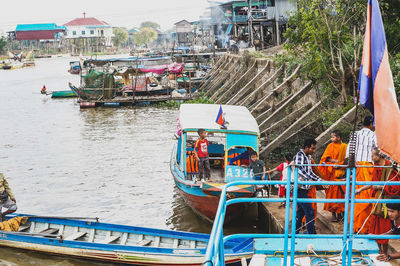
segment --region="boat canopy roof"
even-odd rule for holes
[[[221,130],[221,126],[215,122],[221,105],[215,104],[182,104],[180,107],[180,115],[179,119],[182,130],[203,128],[207,130]],[[226,131],[243,131],[255,133],[259,134],[259,128],[255,119],[247,108],[243,106],[226,105],[222,105],[222,109],[225,116],[225,120],[229,123]]]

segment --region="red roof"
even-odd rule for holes
[[[63,25],[68,26],[109,26],[109,24],[105,22],[99,20],[93,17],[90,17],[86,18],[77,18]]]

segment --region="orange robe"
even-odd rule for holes
[[[366,220],[371,213],[372,209],[372,203],[355,203],[354,212],[354,221],[353,230],[356,234],[361,228],[360,234],[367,234],[369,230],[370,226],[370,219]],[[357,168],[356,181],[372,181],[373,168]],[[371,194],[370,189],[368,189],[363,191],[359,194],[355,195],[355,199],[369,199]],[[357,165],[363,165],[363,166],[367,165],[372,166],[372,163],[368,162],[357,162]],[[357,185],[356,188],[357,189],[363,186]]]
[[[345,157],[346,153],[347,145],[346,143],[330,143],[327,147],[324,153],[321,158],[320,163],[321,164],[325,163],[329,165],[333,165],[335,163],[327,162],[328,158],[334,159],[339,161],[339,164],[343,164]],[[321,166],[317,167],[324,176],[326,180],[330,181],[334,181],[341,177],[345,175],[345,170],[340,169],[336,169],[331,166],[325,167]],[[326,192],[326,199],[343,199],[345,195],[344,194],[344,190],[342,186],[334,185],[330,185]],[[331,212],[340,213],[344,212],[344,203],[324,203],[324,210]]]
[[[383,216],[381,212],[376,215],[375,213],[371,215],[370,220],[369,234],[377,234],[377,235],[386,233],[391,230],[391,224],[390,220],[383,210]],[[383,168],[374,168],[373,171],[372,181],[385,181],[393,179],[396,173],[394,171],[388,172],[384,172]],[[384,193],[381,197],[374,189],[371,189],[371,198],[387,198],[386,194],[386,190],[385,188]],[[380,239],[375,241],[379,244],[388,244],[389,240],[387,239]],[[390,161],[385,160],[385,166],[391,165]],[[374,203],[373,208],[376,208]],[[391,186],[385,186],[386,188]],[[394,185],[390,187],[395,187]]]

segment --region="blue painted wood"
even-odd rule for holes
[[[336,239],[308,238],[296,238],[295,245],[295,252],[306,252],[308,245],[312,244],[314,252],[329,252],[336,253],[340,254],[343,248],[343,243],[341,237],[338,236]],[[254,249],[256,254],[266,254],[270,255],[275,253],[277,251],[283,252],[284,243],[284,239],[280,238],[261,238],[257,239],[254,239]],[[377,245],[376,241],[367,239],[355,239],[353,242],[353,250],[357,253],[358,250],[363,252],[363,254],[374,254],[379,253],[379,249]],[[291,251],[290,245],[288,250]]]
[[[205,248],[189,249],[179,249],[179,254],[177,254],[177,249],[172,248],[144,246],[123,245],[113,244],[107,244],[81,241],[61,240],[58,238],[50,238],[36,235],[32,235],[16,232],[0,231],[0,239],[4,240],[36,244],[56,246],[70,248],[76,248],[88,250],[115,251],[139,252],[149,254],[159,254],[179,256],[199,256],[205,254]],[[186,232],[142,227],[103,223],[91,221],[51,218],[42,218],[24,214],[14,214],[6,217],[9,218],[19,216],[28,216],[30,222],[37,222],[70,226],[75,226],[81,228],[85,228],[118,232],[130,233],[148,236],[153,236],[166,238],[187,240],[194,241],[208,242],[209,238],[208,234]],[[252,246],[248,243],[253,241],[246,238],[230,240],[225,245],[226,254],[232,253],[252,253]]]

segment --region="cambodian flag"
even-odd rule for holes
[[[395,92],[392,74],[389,63],[388,54],[384,28],[378,1],[376,0],[369,0],[367,10],[367,20],[362,59],[359,80],[359,85],[360,101],[362,105],[369,109],[374,116],[376,129],[377,143],[380,150],[388,155],[400,164],[400,112]]]
[[[223,127],[225,127],[225,120],[223,116],[222,104],[221,106],[220,104],[220,108],[216,119],[216,123],[222,126]]]

